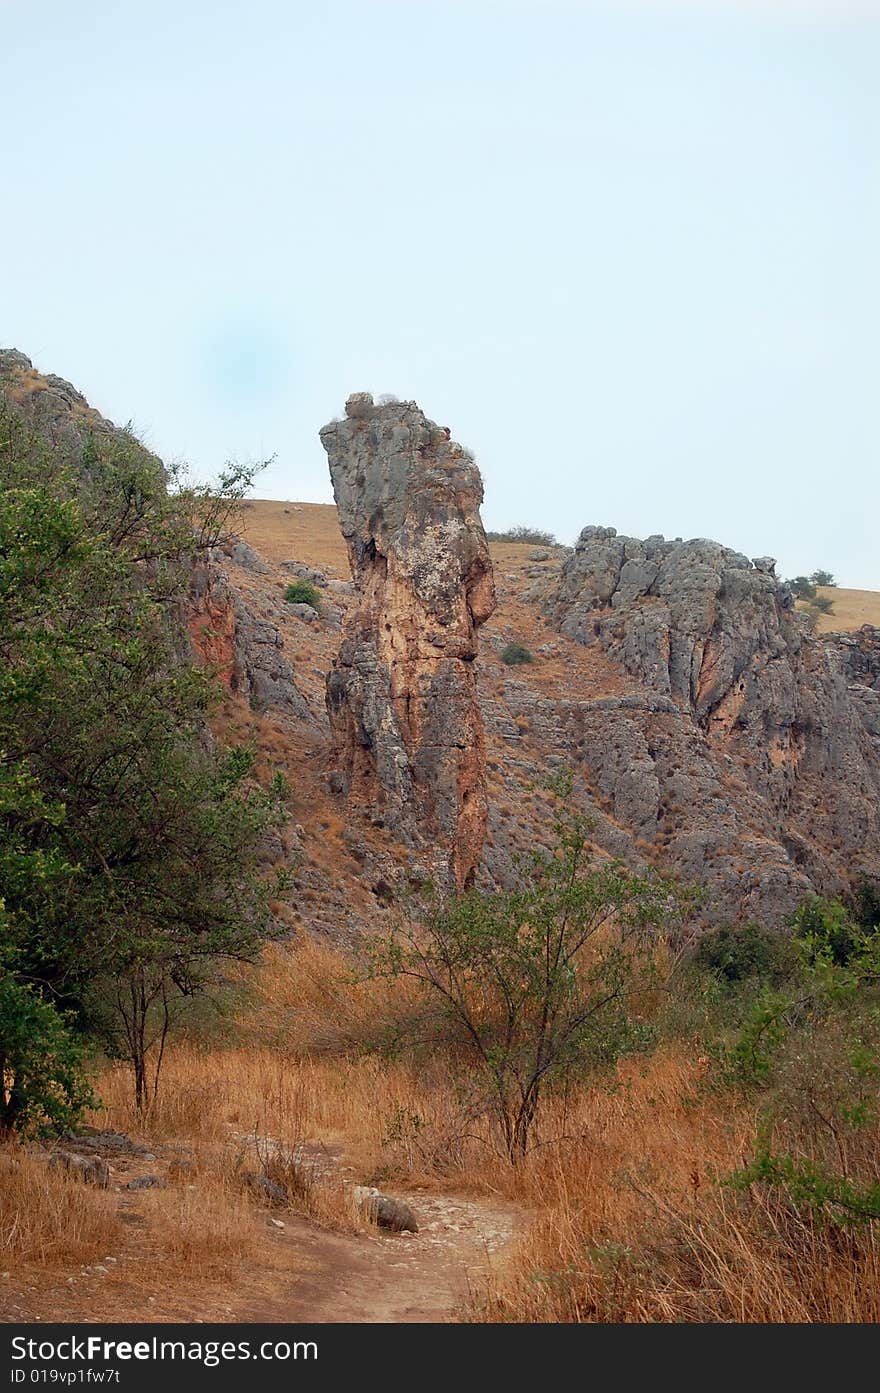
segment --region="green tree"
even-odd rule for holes
[[[509,892],[488,893],[474,890],[429,907],[415,923],[403,923],[372,948],[370,973],[418,980],[443,1007],[448,1026],[482,1082],[508,1158],[515,1164],[526,1154],[542,1091],[573,1069],[599,1065],[644,1044],[650,1033],[637,1007],[638,995],[653,978],[657,939],[681,919],[687,898],[669,882],[657,876],[635,876],[615,861],[597,862],[589,855],[589,822],[570,807],[570,780],[556,784],[564,803],[554,826],[557,841],[551,852],[537,850],[521,862],[519,887]]]
[[[283,816],[281,785],[264,792],[255,779],[252,751],[220,751],[206,723],[217,693],[210,673],[193,665],[184,636],[183,617],[194,559],[218,542],[250,474],[231,470],[217,490],[187,487],[126,434],[101,433],[86,441],[80,459],[62,460],[8,407],[0,417],[0,712],[0,765],[8,782],[28,778],[53,816],[17,825],[24,854],[54,858],[68,869],[48,883],[16,877],[14,858],[0,859],[0,894],[8,907],[3,932],[18,981],[63,1012],[72,1011],[132,1062],[138,1105],[147,1103],[157,1077],[147,1078],[146,1057],[155,1036],[159,1057],[175,1003],[204,989],[222,960],[253,957],[275,928],[268,904],[273,887],[259,871],[260,839]]]
[[[798,576],[784,582],[797,598],[804,600],[811,601],[815,599],[816,595],[816,587],[814,582],[809,578],[805,576]]]
[[[5,901],[0,898],[0,1136],[12,1131],[42,1130],[70,1125],[92,1099],[84,1069],[84,1049],[70,1028],[70,1024],[43,993],[38,983],[26,981],[14,947],[16,935]],[[0,757],[0,883],[17,903],[44,903],[71,870],[52,845],[63,813],[57,805],[47,805],[33,778],[24,768],[10,769]]]

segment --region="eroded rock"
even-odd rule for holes
[[[568,718],[577,758],[608,811],[657,859],[708,889],[715,917],[738,912],[778,923],[809,890],[839,894],[861,875],[880,875],[880,706],[875,685],[880,668],[876,631],[820,637],[810,633],[768,556],[751,560],[712,541],[622,538],[611,528],[585,527],[545,607],[566,635],[610,658],[634,688],[624,715],[581,707]]]
[[[474,675],[478,628],[495,609],[495,592],[487,542],[479,516],[483,484],[471,456],[412,402],[377,405],[364,393],[348,398],[345,418],[321,430],[358,598],[327,684],[327,705],[343,783],[351,803],[373,810],[405,844],[437,846],[456,885],[468,884],[481,854],[486,822],[485,745]]]

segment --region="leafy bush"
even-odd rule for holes
[[[489,531],[485,534],[490,542],[501,542],[530,543],[549,547],[558,545],[556,539],[552,533],[536,528],[520,525],[501,531]]]
[[[792,918],[791,925],[810,965],[827,960],[839,966],[844,966],[864,948],[865,934],[842,901],[813,895],[804,900]]]
[[[316,587],[305,579],[300,579],[287,586],[285,593],[285,600],[291,604],[307,604],[318,612],[320,605],[320,596]]]
[[[0,944],[0,1134],[13,1131],[27,1133],[62,1129],[73,1125],[86,1107],[95,1103],[84,1072],[84,1049],[71,1032],[67,1019],[33,987],[16,978],[8,951]],[[3,911],[0,907],[0,933],[4,932]]]
[[[505,646],[500,655],[502,662],[509,666],[530,663],[534,660],[531,651],[516,641],[512,641]]]
[[[837,583],[832,573],[820,569],[813,572],[809,579],[816,586],[829,588],[836,587]]]
[[[871,931],[880,929],[880,881],[872,881],[864,877],[856,887],[854,898],[854,910],[857,921],[861,928]]]
[[[726,1080],[763,1102],[751,1162],[729,1179],[736,1188],[765,1188],[801,1225],[807,1215],[812,1225],[839,1228],[869,1224],[880,1218],[880,1190],[875,1173],[880,1119],[880,933],[860,928],[842,902],[811,895],[793,916],[795,964],[792,977],[781,991],[762,990],[755,999],[736,1038],[718,1051]]]
[[[755,922],[742,925],[725,926],[705,934],[700,939],[694,954],[694,962],[700,967],[716,974],[729,983],[737,983],[752,979],[777,980],[785,974],[790,962],[790,956],[781,938]]]

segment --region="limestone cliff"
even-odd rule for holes
[[[593,786],[640,841],[674,869],[707,887],[718,912],[744,910],[769,920],[778,919],[809,889],[838,893],[859,876],[880,874],[880,754],[877,683],[879,665],[876,631],[864,630],[857,636],[814,637],[768,558],[750,559],[713,542],[626,538],[609,528],[587,527],[544,606],[564,634],[588,648],[597,647],[626,677],[630,690],[625,702],[606,712],[602,732],[593,731],[594,712],[571,718],[577,731],[576,753]]]
[[[341,529],[346,542],[358,601],[327,683],[327,705],[340,771],[339,784],[352,803],[372,810],[405,844],[437,846],[456,885],[469,884],[482,850],[486,822],[485,741],[475,684],[476,632],[496,606],[488,547],[479,515],[483,486],[473,459],[412,402],[376,404],[368,393],[349,397],[345,418],[322,428],[321,439],[328,456]]]

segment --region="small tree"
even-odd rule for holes
[[[809,601],[815,600],[816,595],[816,585],[811,579],[805,576],[797,576],[785,582],[788,587],[798,599]]]
[[[821,587],[836,587],[837,583],[832,573],[825,570],[818,569],[812,573],[809,579],[814,586]]]
[[[442,1003],[456,1043],[462,1047],[485,1084],[488,1108],[496,1121],[508,1160],[516,1164],[526,1153],[543,1089],[575,1068],[608,1062],[646,1042],[647,1028],[637,1011],[637,997],[653,976],[658,939],[682,912],[685,897],[660,876],[633,876],[617,861],[593,861],[588,850],[589,821],[569,808],[570,779],[555,786],[567,801],[554,826],[557,842],[551,851],[538,850],[522,860],[520,886],[511,892],[470,891],[431,907],[416,924],[402,924],[371,950],[371,975],[414,978]]]
[[[16,974],[8,945],[0,944],[0,1138],[11,1132],[44,1132],[72,1125],[84,1109],[95,1102],[84,1071],[84,1048],[72,1032],[67,1019],[34,986],[26,984]],[[0,936],[5,932],[5,916],[0,901]]]

